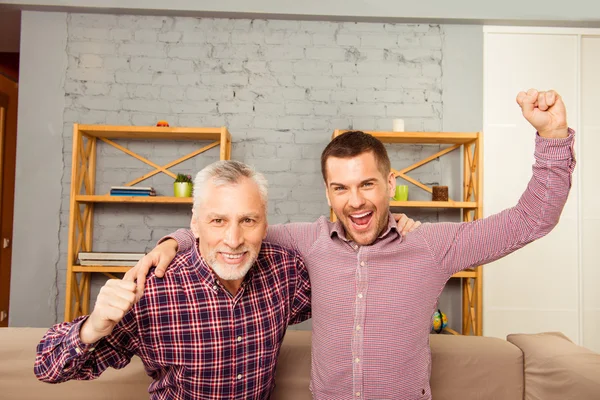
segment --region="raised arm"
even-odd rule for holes
[[[527,93],[520,93],[518,99],[525,117],[537,130],[533,175],[526,189],[516,206],[486,218],[467,223],[424,224],[418,232],[428,243],[432,256],[438,264],[449,276],[463,269],[494,261],[549,233],[558,222],[569,192],[575,163],[573,152],[574,131],[568,129],[566,123],[566,110],[559,95],[553,92],[538,92],[531,90]]]

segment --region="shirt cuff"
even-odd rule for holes
[[[83,324],[88,319],[87,315],[86,317],[82,319],[76,323],[72,325],[68,333],[65,338],[65,344],[67,349],[69,350],[70,360],[74,358],[86,356],[91,352],[95,351],[96,343],[90,344],[86,344],[81,341],[80,335],[80,331]]]
[[[158,241],[158,245],[165,241],[169,239],[173,239],[177,241],[178,247],[177,251],[180,253],[187,251],[193,247],[194,247],[194,243],[192,239],[193,237],[188,231],[183,229],[180,229],[175,232],[162,238]]]
[[[568,136],[563,138],[549,138],[541,137],[538,132],[536,135],[536,140],[535,157],[538,159],[550,161],[570,160],[575,161],[574,146],[574,141],[575,131],[568,127]]]

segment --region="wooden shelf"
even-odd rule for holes
[[[135,203],[158,204],[193,204],[193,197],[180,197],[158,196],[121,196],[99,195],[75,195],[75,201],[81,203]]]
[[[87,136],[100,138],[117,139],[140,139],[147,140],[151,139],[196,140],[221,140],[224,128],[189,128],[167,127],[129,126],[88,125],[78,125],[80,132]]]
[[[72,272],[85,272],[89,273],[94,272],[117,273],[124,273],[133,267],[131,266],[104,266],[100,265],[94,266],[90,266],[72,265]]]
[[[477,209],[477,202],[468,202],[446,201],[390,201],[390,207],[402,207],[425,208],[447,208],[470,209]]]
[[[401,143],[424,144],[464,144],[476,141],[479,136],[479,132],[396,132],[374,131],[363,131],[386,143]],[[336,137],[348,130],[335,130],[333,137]]]
[[[464,270],[452,275],[452,278],[477,278],[477,272],[473,270]]]

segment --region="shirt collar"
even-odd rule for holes
[[[339,219],[335,222],[330,224],[329,230],[329,234],[332,239],[336,235],[341,239],[347,242],[351,241],[346,238],[345,230],[342,224]],[[392,213],[388,211],[388,222],[387,226],[383,231],[378,237],[379,240],[389,235],[391,231],[398,233],[397,226],[396,222]],[[402,239],[402,235],[399,235],[401,241]]]

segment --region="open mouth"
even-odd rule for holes
[[[247,252],[237,253],[229,253],[221,252],[218,254],[220,254],[224,262],[228,264],[239,264],[244,258]]]
[[[353,226],[357,230],[364,230],[368,228],[370,224],[373,215],[373,211],[365,211],[365,212],[350,214],[349,218]]]

